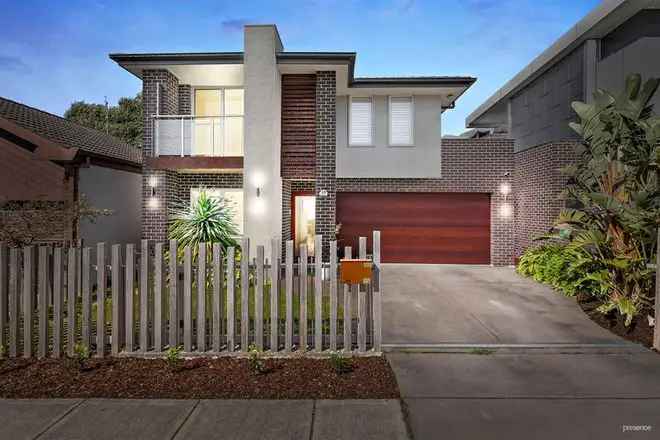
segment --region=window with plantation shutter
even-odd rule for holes
[[[389,144],[394,146],[399,145],[413,145],[413,97],[390,97],[389,104]]]
[[[358,146],[363,145],[373,145],[373,107],[371,98],[352,97],[350,100],[350,107],[349,111],[350,117],[349,131],[350,145]]]

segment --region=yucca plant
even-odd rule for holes
[[[223,250],[229,247],[239,247],[236,238],[239,234],[238,228],[233,219],[234,215],[234,207],[230,205],[228,201],[222,198],[209,197],[206,191],[202,190],[197,200],[191,203],[179,202],[170,212],[169,238],[178,240],[178,257],[182,259],[184,246],[190,246],[194,260],[196,260],[200,243],[220,243]]]

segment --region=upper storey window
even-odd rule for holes
[[[392,146],[409,146],[413,145],[413,125],[414,105],[412,97],[389,97],[389,144]]]
[[[373,115],[373,101],[371,97],[351,97],[350,101],[349,116],[349,143],[353,146],[369,146],[373,145],[374,118]]]

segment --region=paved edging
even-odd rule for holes
[[[384,353],[437,353],[498,354],[514,353],[519,354],[624,354],[647,353],[651,351],[640,345],[625,341],[620,343],[583,343],[579,344],[569,343],[547,343],[525,344],[471,344],[449,343],[421,343],[383,344],[382,348]]]
[[[242,439],[323,439],[328,438],[339,439],[410,440],[400,400],[239,400],[107,399],[0,399],[0,438],[29,439],[93,438],[97,440],[135,438],[148,439],[180,439],[235,438],[239,431]]]

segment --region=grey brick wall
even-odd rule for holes
[[[505,181],[511,183],[512,176],[504,177],[505,172],[513,174],[513,141],[509,139],[493,138],[483,138],[479,139],[443,139],[441,157],[441,179],[410,179],[398,178],[394,179],[372,178],[368,179],[338,178],[336,184],[337,192],[472,192],[490,193],[491,198],[491,263],[495,265],[509,265],[513,263],[514,232],[514,215],[506,216],[502,214],[501,207],[505,203],[513,207],[513,198],[511,194],[505,197],[499,191],[500,185]]]
[[[192,114],[192,98],[191,94],[192,90],[191,86],[186,84],[182,84],[178,86],[178,114],[184,115],[188,115]]]
[[[336,73],[332,71],[317,72],[316,91],[316,191],[316,234],[323,234],[323,257],[327,258],[330,241],[335,239],[336,194]],[[327,195],[320,197],[320,191],[326,191]]]
[[[144,239],[157,240],[165,240],[167,235],[168,208],[177,197],[178,176],[176,172],[167,170],[153,170],[145,166],[143,170],[142,236]],[[178,114],[179,98],[178,79],[166,69],[143,70],[143,106],[144,116],[143,153],[144,157],[151,157],[153,149],[153,135],[152,114]],[[151,197],[152,190],[150,185],[151,179],[155,177],[156,187],[156,197]]]
[[[189,202],[190,198],[190,189],[203,187],[210,188],[243,188],[243,173],[215,173],[211,174],[205,173],[179,173],[178,195],[181,201],[185,202]]]
[[[558,214],[564,206],[564,202],[559,198],[559,194],[566,186],[568,179],[560,172],[561,168],[574,162],[578,157],[575,151],[576,142],[566,141],[542,144],[530,149],[515,154],[514,188],[515,210],[516,214],[515,223],[515,256],[520,256],[524,250],[534,244],[534,238],[547,232],[553,224]]]

